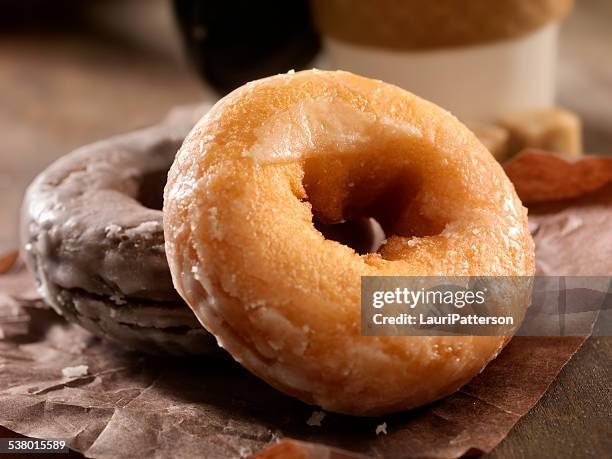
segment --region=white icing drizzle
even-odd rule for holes
[[[400,136],[420,137],[421,133],[419,129],[407,123],[402,123],[387,117],[381,118],[371,112],[360,110],[347,103],[330,99],[318,99],[298,103],[268,120],[255,130],[257,141],[247,150],[243,152],[243,157],[251,157],[260,163],[273,163],[304,159],[310,157],[327,154],[331,151],[335,153],[354,153],[358,147],[374,142]]]

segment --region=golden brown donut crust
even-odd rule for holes
[[[503,348],[505,337],[365,337],[360,335],[360,277],[370,275],[533,275],[533,242],[527,228],[526,212],[500,166],[467,128],[446,111],[394,86],[342,72],[309,71],[267,78],[246,85],[222,99],[196,126],[183,145],[171,169],[165,192],[164,219],[166,250],[176,288],[194,310],[201,322],[241,364],[280,390],[330,410],[361,415],[381,414],[417,406],[450,394],[474,376]],[[349,247],[326,239],[313,225],[313,213],[319,220],[332,223],[365,215],[379,218],[389,237],[378,252],[360,256]],[[524,296],[509,298],[509,308],[526,308]]]
[[[520,37],[567,15],[573,5],[574,0],[313,0],[313,12],[318,27],[326,35],[345,42],[367,46],[406,50],[428,49],[472,45]]]

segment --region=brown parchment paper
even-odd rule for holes
[[[515,337],[497,359],[460,391],[438,402],[408,412],[377,418],[359,418],[327,413],[318,427],[306,424],[315,409],[270,388],[228,358],[167,359],[127,353],[101,341],[76,326],[67,323],[39,301],[29,274],[14,254],[0,258],[0,348],[0,425],[31,437],[68,438],[71,448],[90,457],[110,458],[131,457],[193,457],[216,458],[256,456],[260,458],[328,458],[379,457],[401,458],[422,457],[454,458],[466,454],[491,451],[517,422],[537,401],[585,339],[580,337],[551,338]],[[545,201],[530,199],[530,221],[537,247],[538,271],[548,274],[612,274],[611,240],[612,236],[612,174],[584,191],[557,195]],[[533,171],[528,164],[542,161],[542,152],[525,152],[516,159],[523,170]],[[62,368],[86,364],[89,374],[74,378],[62,377]],[[568,168],[571,178],[559,175],[553,180],[582,182],[575,177],[583,168]],[[376,434],[376,427],[386,422],[386,434]],[[523,176],[514,174],[513,181]]]

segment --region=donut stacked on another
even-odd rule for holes
[[[422,405],[454,392],[484,368],[503,348],[508,336],[362,336],[360,330],[360,276],[531,276],[534,272],[534,245],[527,226],[527,212],[501,167],[475,136],[450,113],[397,87],[344,72],[307,71],[273,77],[249,83],[220,100],[194,128],[183,144],[171,169],[165,191],[164,216],[166,251],[175,286],[205,326],[237,361],[281,391],[330,410],[357,415],[383,414]],[[374,217],[388,237],[376,252],[360,254],[348,246],[325,237],[318,222],[327,225]],[[520,316],[529,304],[528,286],[519,282],[517,287],[500,293],[506,307]]]
[[[22,210],[22,252],[28,266],[34,274],[43,299],[59,313],[97,335],[129,348],[148,352],[207,353],[217,349],[214,339],[205,331],[174,289],[165,255],[162,219],[162,192],[168,169],[184,137],[207,107],[188,110],[172,115],[161,125],[117,137],[81,148],[61,158],[36,178],[27,191]]]

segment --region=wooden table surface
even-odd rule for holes
[[[89,13],[72,21],[58,20],[58,26],[49,29],[10,27],[0,27],[0,253],[16,246],[18,208],[25,187],[38,171],[58,157],[81,145],[155,122],[174,105],[196,102],[210,96],[184,61],[168,4],[162,0],[105,1],[104,11],[97,11],[95,23],[89,20]],[[612,338],[591,338],[566,367],[537,406],[519,422],[507,438],[486,458],[612,457]],[[612,60],[609,56],[612,39],[612,2],[605,0],[579,0],[576,10],[563,28],[559,70],[559,103],[581,114],[585,124],[585,145],[588,152],[612,155]],[[98,1],[91,9],[100,9]]]

